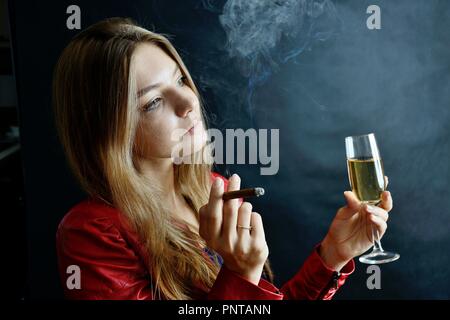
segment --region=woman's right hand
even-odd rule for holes
[[[252,206],[249,202],[244,202],[239,206],[239,199],[234,199],[223,201],[222,196],[224,192],[224,184],[221,178],[216,178],[212,185],[208,204],[200,208],[199,214],[200,218],[199,234],[205,240],[208,247],[216,251],[223,258],[225,267],[258,286],[262,272],[264,264],[268,256],[268,247],[265,238],[264,230],[261,217],[258,213],[252,211]],[[240,179],[238,175],[234,174],[229,180],[227,191],[239,190],[240,186]],[[238,227],[239,226],[252,226],[251,230]]]

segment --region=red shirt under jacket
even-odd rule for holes
[[[102,202],[91,199],[87,199],[76,205],[65,215],[58,228],[56,237],[59,271],[66,298],[70,299],[149,300],[159,298],[152,296],[154,292],[147,267],[145,262],[148,257],[138,239],[137,235],[128,228],[118,210]],[[223,265],[211,290],[198,299],[229,300],[248,300],[317,299],[331,299],[340,286],[344,284],[345,280],[354,270],[355,265],[353,259],[338,273],[330,269],[324,264],[319,255],[316,247],[293,278],[292,278],[279,289],[262,277],[259,284],[255,285],[231,271]],[[66,283],[72,272],[67,271],[70,265],[75,265],[79,267],[81,272],[81,288],[69,289]],[[221,177],[226,185],[228,181],[220,175],[213,173],[212,177]],[[205,253],[205,258],[209,259],[209,255]]]

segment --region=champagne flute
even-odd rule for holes
[[[381,201],[381,194],[386,188],[383,164],[374,133],[357,136],[350,136],[345,138],[348,174],[351,188],[353,192],[362,203],[366,203],[372,205],[378,205]],[[397,253],[384,251],[380,242],[378,230],[372,226],[372,234],[373,248],[371,252],[359,257],[359,261],[366,264],[381,264],[391,262],[399,259],[400,255]]]

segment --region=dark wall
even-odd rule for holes
[[[337,209],[344,204],[343,191],[349,190],[345,160],[344,136],[372,132],[377,135],[395,204],[383,243],[384,247],[401,253],[400,261],[382,266],[382,290],[368,290],[366,286],[366,266],[358,263],[356,271],[337,295],[337,299],[434,299],[450,297],[450,256],[449,143],[450,119],[450,2],[442,0],[354,1],[171,1],[60,1],[51,3],[20,1],[10,2],[15,71],[18,81],[21,132],[23,148],[29,258],[29,298],[61,298],[61,290],[57,274],[54,237],[57,225],[67,210],[84,196],[69,172],[54,129],[51,108],[51,80],[53,67],[60,52],[77,31],[66,29],[66,8],[73,3],[81,6],[82,28],[109,16],[129,16],[149,29],[174,35],[173,42],[189,68],[203,95],[212,125],[219,128],[280,128],[280,169],[276,176],[260,176],[259,165],[230,165],[217,167],[223,173],[239,172],[245,185],[264,186],[267,194],[253,203],[263,218],[278,286],[295,273],[312,248],[324,235]],[[366,8],[372,4],[380,5],[382,12],[382,29],[368,30]],[[238,18],[244,19],[244,24],[237,23]]]

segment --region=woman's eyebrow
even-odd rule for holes
[[[157,87],[161,86],[161,83],[156,83],[151,85],[150,85],[143,88],[138,91],[138,97],[140,97],[148,92],[153,89]],[[176,73],[180,70],[178,66],[179,65],[176,65],[174,70],[172,74],[172,78],[174,77]]]

